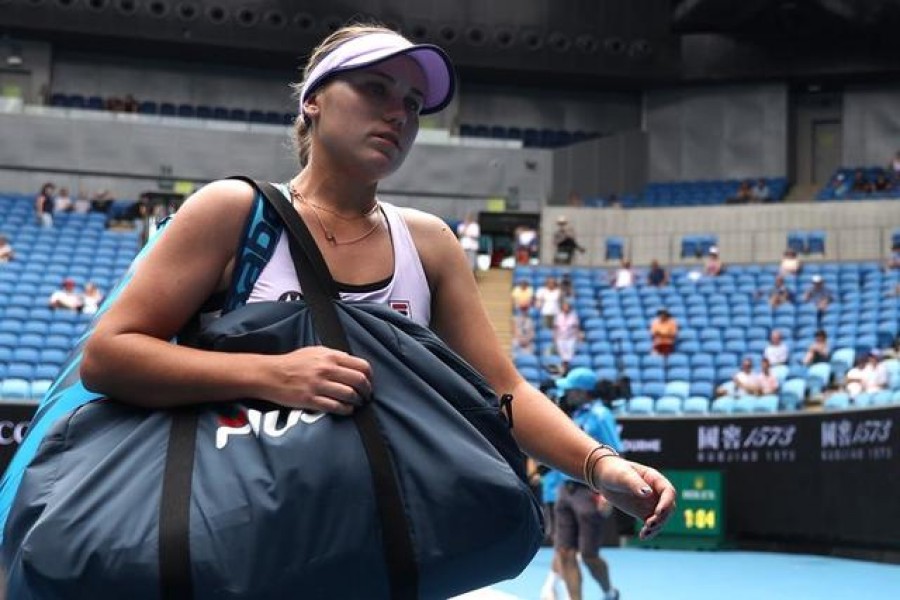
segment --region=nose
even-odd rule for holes
[[[394,95],[391,98],[386,109],[384,119],[389,123],[400,129],[406,124],[408,118],[403,99],[399,98]]]

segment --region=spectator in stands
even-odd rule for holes
[[[477,273],[477,258],[480,245],[480,226],[473,212],[469,212],[461,223],[456,227],[456,233],[469,264],[470,268],[473,273]]]
[[[563,299],[560,304],[560,312],[556,315],[554,323],[554,343],[561,362],[561,371],[563,375],[567,373],[572,360],[576,352],[578,342],[583,338],[578,316],[567,299]]]
[[[85,314],[93,315],[97,312],[104,297],[102,293],[97,287],[95,283],[89,281],[85,284],[83,292],[81,296],[82,302],[81,311]]]
[[[660,265],[657,259],[653,259],[650,266],[647,276],[647,284],[654,287],[664,287],[668,285],[669,281],[669,273]]]
[[[112,96],[107,98],[105,104],[105,110],[113,112],[123,112],[124,108],[124,102],[122,98],[116,96]]]
[[[765,395],[776,394],[780,386],[779,382],[776,376],[771,372],[769,359],[762,357],[760,365],[760,370],[756,375],[757,395]]]
[[[851,189],[852,192],[861,193],[870,193],[873,189],[871,182],[867,178],[865,172],[861,169],[857,169],[854,173]]]
[[[553,241],[556,251],[554,258],[555,264],[564,265],[568,265],[572,263],[574,254],[576,250],[581,253],[585,253],[585,248],[579,245],[576,239],[574,230],[569,223],[567,217],[561,215],[557,219],[557,230],[554,232]]]
[[[813,303],[816,307],[820,321],[822,316],[830,304],[833,298],[832,294],[825,285],[823,278],[819,275],[813,275],[811,285],[804,294],[803,301]]]
[[[735,195],[726,199],[726,203],[731,204],[747,204],[753,200],[752,190],[750,181],[746,180],[741,183]]]
[[[81,295],[75,291],[75,281],[70,278],[65,278],[62,283],[62,288],[57,290],[52,293],[49,299],[48,304],[51,309],[66,309],[74,311],[80,311],[83,306],[83,300]]]
[[[574,299],[574,291],[572,279],[568,273],[561,275],[559,286],[561,293],[561,298],[570,300],[570,301]]]
[[[657,315],[651,323],[650,330],[652,345],[652,353],[666,357],[674,351],[677,339],[678,331],[678,322],[669,312],[665,307],[658,310]]]
[[[770,189],[765,179],[763,178],[759,178],[752,188],[750,192],[751,199],[755,202],[768,202],[772,199]]]
[[[752,361],[749,357],[745,357],[742,361],[740,368],[731,379],[734,385],[734,392],[736,396],[751,395],[758,395],[759,391],[759,387],[758,380],[752,370]]]
[[[886,389],[888,378],[887,370],[880,362],[880,352],[874,349],[858,359],[854,367],[847,372],[845,379],[845,390],[852,399],[863,392],[872,393]]]
[[[873,191],[878,192],[890,192],[893,188],[893,183],[884,173],[880,172],[876,176],[875,180],[872,184]]]
[[[785,283],[784,276],[779,274],[780,275],[776,275],[772,289],[768,292],[768,300],[769,304],[772,308],[776,308],[782,304],[793,302],[793,293]]]
[[[891,178],[895,184],[900,184],[900,151],[898,151],[891,160],[888,166],[888,173],[890,174]]]
[[[74,203],[70,196],[68,188],[64,187],[61,187],[58,194],[54,199],[53,208],[54,213],[72,212]]]
[[[36,197],[34,206],[35,210],[35,217],[38,225],[49,228],[53,226],[53,213],[55,184],[48,182],[43,185],[39,193]]]
[[[134,113],[138,112],[139,108],[139,104],[135,97],[131,94],[127,94],[123,100],[122,111],[125,112]]]
[[[514,353],[520,353],[535,354],[535,328],[534,323],[530,315],[530,307],[519,306],[516,310],[513,320],[513,330],[512,345]]]
[[[5,235],[0,234],[0,263],[6,263],[12,261],[15,257],[15,253],[14,249],[8,239]]]
[[[91,204],[90,200],[86,196],[85,191],[80,189],[73,203],[72,212],[79,214],[85,214],[89,212],[91,208]]]
[[[790,353],[790,348],[783,339],[783,335],[779,329],[773,329],[770,334],[769,343],[763,351],[763,355],[770,365],[780,365],[787,364]]]
[[[613,193],[609,197],[605,205],[610,208],[621,208],[622,206],[621,202],[617,195]]]
[[[829,184],[834,197],[839,198],[845,196],[850,190],[851,186],[846,177],[843,173],[837,173]]]
[[[521,309],[530,310],[534,303],[534,290],[529,280],[525,278],[521,278],[513,288],[511,292],[511,297],[514,313],[518,313]]]
[[[109,189],[102,189],[92,196],[91,201],[91,211],[107,214],[109,210],[113,203],[114,199]]]
[[[718,248],[715,246],[711,246],[708,251],[706,262],[704,268],[704,275],[708,277],[717,277],[723,273],[725,269],[724,265],[720,257]]]
[[[552,329],[554,325],[556,316],[559,312],[562,298],[562,293],[554,277],[547,277],[543,286],[539,288],[535,294],[535,306],[539,309],[542,319],[544,328]]]
[[[779,274],[785,276],[795,276],[799,274],[802,269],[802,263],[795,250],[791,248],[787,248],[784,252],[779,268]]]
[[[887,271],[900,270],[900,242],[897,242],[892,245],[891,255],[885,265],[885,270]]]
[[[522,265],[530,264],[531,260],[537,255],[538,247],[538,232],[532,227],[523,225],[516,228],[514,234],[516,242],[516,260],[517,264]]]
[[[827,338],[827,333],[820,329],[815,332],[813,340],[807,350],[802,362],[806,366],[822,362],[828,362],[830,358],[830,350]]]
[[[630,260],[626,259],[622,259],[620,266],[611,274],[610,283],[615,289],[623,289],[631,287],[635,284],[635,275],[632,269]]]

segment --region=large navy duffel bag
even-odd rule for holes
[[[332,304],[353,354],[372,363],[374,398],[363,410],[373,416],[389,459],[387,472],[374,473],[372,452],[352,418],[284,409],[256,402],[201,405],[181,410],[149,411],[108,400],[86,404],[53,425],[24,474],[6,523],[3,556],[9,579],[8,596],[17,600],[67,598],[254,598],[444,598],[518,574],[530,562],[543,536],[539,508],[524,479],[523,459],[497,397],[480,376],[427,329],[383,306],[336,303]],[[282,353],[321,342],[315,310],[303,302],[250,304],[221,317],[196,337],[197,347],[226,352]],[[396,520],[385,519],[384,476],[393,484],[404,531],[395,531]],[[397,563],[392,545],[408,545],[411,561]]]

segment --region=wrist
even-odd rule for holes
[[[599,444],[592,449],[585,458],[583,469],[583,479],[590,489],[596,493],[601,493],[600,487],[596,482],[602,478],[598,473],[600,466],[606,458],[614,457],[618,458],[619,454],[615,449],[608,445],[604,444]]]

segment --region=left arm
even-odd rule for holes
[[[584,459],[598,443],[582,431],[550,400],[522,378],[501,346],[481,301],[478,288],[464,255],[450,230],[441,220],[421,212],[407,210],[403,212],[411,231],[427,275],[432,294],[432,329],[455,351],[486,377],[487,381],[498,394],[508,393],[514,396],[515,426],[514,435],[525,452],[538,461],[581,479]],[[630,514],[646,520],[641,537],[654,536],[674,508],[674,490],[669,482],[655,470],[621,459],[613,458],[598,461],[593,474],[594,481],[610,493],[615,504]]]

